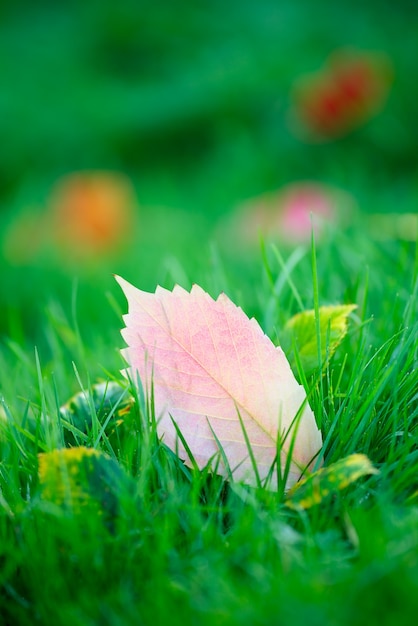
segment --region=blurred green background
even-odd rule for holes
[[[114,289],[110,272],[119,272],[143,288],[154,289],[156,282],[195,282],[213,264],[211,241],[217,241],[217,223],[244,200],[300,180],[312,180],[341,188],[353,196],[361,213],[416,213],[418,200],[418,131],[417,116],[418,2],[378,0],[331,3],[324,0],[233,0],[227,1],[80,0],[26,2],[0,4],[0,216],[2,232],[6,232],[18,215],[29,208],[41,215],[56,182],[65,174],[85,170],[121,171],[134,184],[138,217],[134,235],[121,252],[86,268],[62,263],[45,255],[16,263],[3,254],[1,261],[0,331],[18,339],[31,332],[52,294],[69,305],[74,293],[74,279],[86,289],[86,312],[96,305],[97,292]],[[377,114],[337,139],[320,143],[305,142],[293,132],[288,120],[293,84],[300,76],[320,69],[333,51],[349,47],[361,52],[380,51],[390,60],[394,76],[387,100]]]

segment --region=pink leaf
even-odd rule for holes
[[[158,286],[154,295],[137,289],[120,277],[116,277],[128,300],[129,312],[124,317],[125,325],[122,334],[128,346],[122,352],[130,367],[127,372],[135,383],[138,375],[147,393],[153,388],[158,434],[168,446],[190,465],[190,460],[173,423],[177,425],[199,467],[203,468],[215,456],[219,462],[218,472],[228,477],[228,471],[219,455],[219,441],[234,479],[254,485],[257,481],[253,465],[254,459],[261,481],[265,480],[276,457],[278,435],[281,439],[280,463],[283,469],[293,438],[293,452],[286,487],[293,486],[321,449],[322,440],[303,388],[295,380],[283,351],[272,343],[254,319],[249,319],[224,293],[215,301],[196,284],[189,293],[178,285],[171,292]],[[269,488],[278,486],[274,470]],[[244,430],[252,446],[250,455]]]

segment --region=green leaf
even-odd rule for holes
[[[65,443],[72,445],[77,445],[78,441],[74,435],[78,435],[78,438],[83,439],[82,434],[88,434],[92,429],[94,416],[104,432],[109,438],[122,426],[130,427],[129,414],[132,408],[134,401],[124,388],[116,382],[111,381],[93,384],[89,391],[82,391],[73,396],[67,403],[60,408],[60,414],[64,429]]]
[[[288,496],[286,502],[287,506],[294,509],[308,509],[320,503],[326,498],[333,494],[344,489],[362,477],[367,475],[378,474],[379,472],[372,464],[368,457],[363,454],[353,454],[317,471],[298,483],[288,492]]]
[[[297,371],[297,361],[300,361],[306,376],[325,365],[332,356],[346,334],[348,327],[348,315],[358,307],[354,304],[345,305],[323,306],[319,308],[319,341],[314,309],[308,310],[295,315],[285,325],[281,339],[281,345],[294,371]]]

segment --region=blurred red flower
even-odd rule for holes
[[[366,121],[382,107],[388,93],[392,77],[391,61],[382,53],[371,53],[343,50],[334,53],[320,71],[308,76],[302,77],[295,82],[291,115],[293,120],[293,124],[297,125],[299,133],[307,139],[316,140],[327,140],[336,138],[345,134]]]

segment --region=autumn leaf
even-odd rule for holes
[[[158,434],[166,445],[179,455],[187,464],[202,468],[212,461],[218,474],[253,485],[269,482],[269,488],[277,488],[276,470],[271,473],[279,448],[279,464],[285,475],[287,489],[294,484],[311,464],[322,446],[322,439],[302,386],[297,383],[281,348],[275,346],[263,332],[255,319],[250,319],[223,293],[216,301],[196,284],[189,293],[178,285],[171,292],[158,286],[155,293],[148,293],[135,288],[122,278],[116,277],[128,300],[129,308],[122,334],[128,346],[122,352],[129,365],[125,373],[135,382],[139,378],[147,393],[153,395]]]
[[[286,324],[281,339],[281,345],[288,355],[291,365],[296,369],[296,358],[294,352],[295,346],[301,364],[307,375],[324,365],[328,359],[332,356],[346,334],[348,329],[348,315],[358,307],[354,304],[345,305],[323,306],[319,308],[319,334],[321,350],[321,363],[318,362],[318,346],[315,310],[307,310],[293,316]]]
[[[315,472],[297,484],[289,491],[286,503],[288,507],[295,509],[301,508],[306,509],[310,508],[320,503],[332,494],[343,490],[359,479],[367,475],[378,474],[378,470],[374,467],[366,455],[362,454],[353,454]]]

